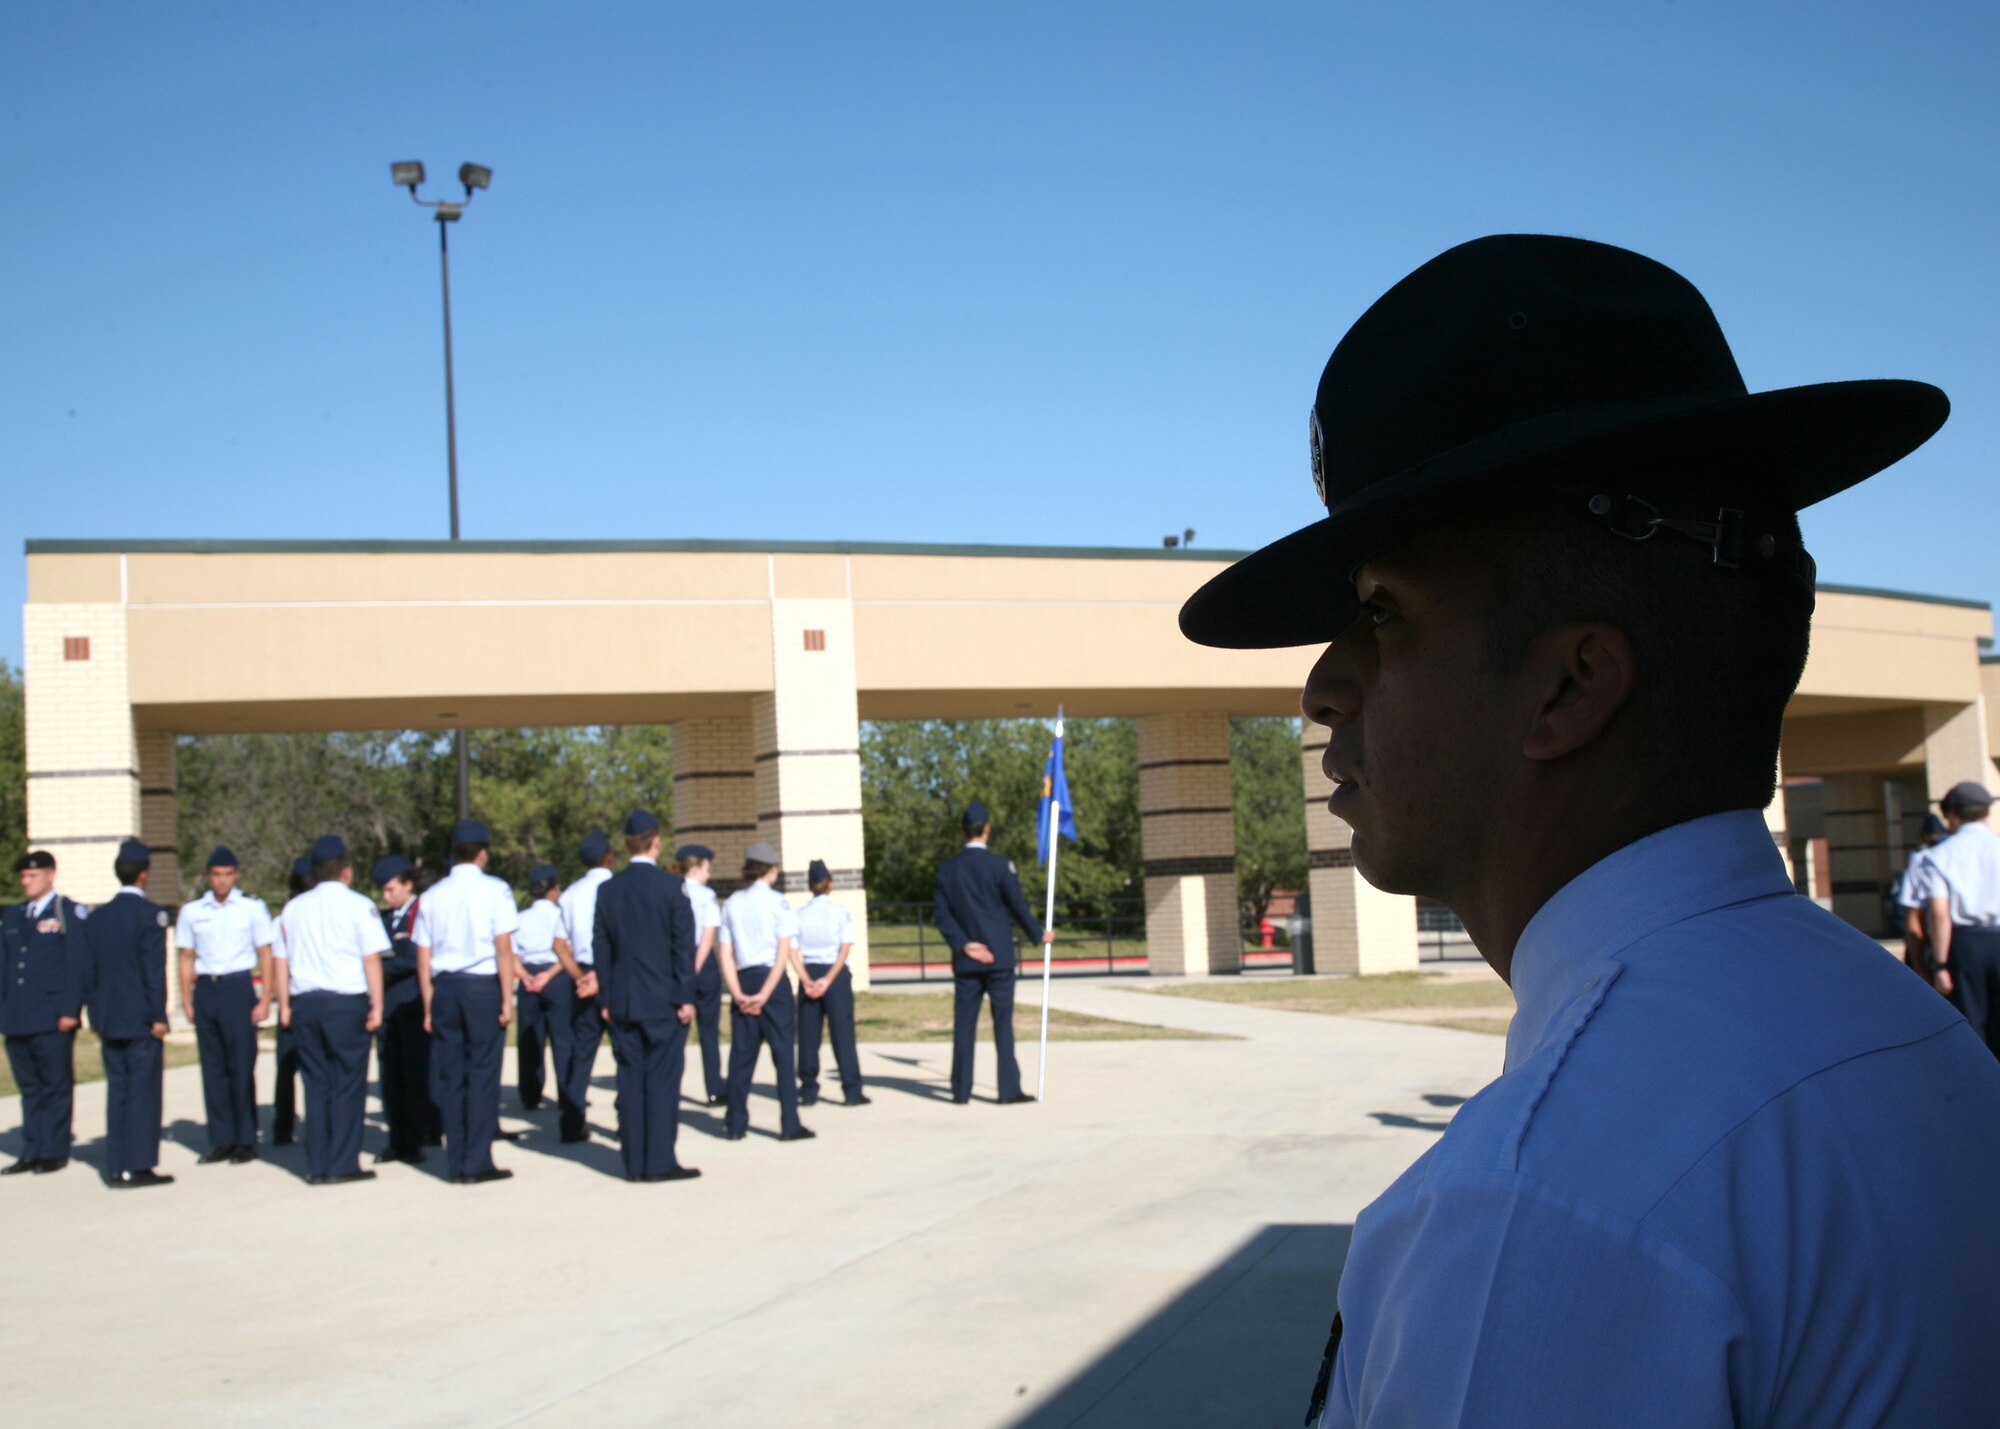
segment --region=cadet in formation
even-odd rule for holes
[[[8,907],[0,917],[0,1033],[4,1033],[9,1063],[22,1096],[23,1144],[19,1158],[0,1171],[0,1175],[56,1172],[68,1165],[72,1139],[75,1034],[81,1018],[81,977],[86,954],[81,935],[88,910],[55,890],[56,860],[45,850],[33,850],[16,862],[25,901]]]
[[[144,896],[150,869],[150,850],[136,839],[122,841],[113,867],[120,886],[117,894],[83,923],[82,999],[100,1041],[107,1082],[106,1178],[113,1188],[130,1189],[170,1184],[174,1178],[155,1171],[160,1143],[164,1039],[168,1031],[166,965],[170,913]]]
[[[411,859],[399,854],[378,859],[370,873],[388,906],[379,914],[390,950],[383,960],[383,1011],[376,1041],[383,1111],[388,1126],[389,1146],[376,1157],[376,1164],[424,1162],[426,1144],[438,1145],[442,1138],[438,1114],[430,1089],[430,1037],[424,1027],[424,1006],[418,979],[414,925],[420,906]]]
[[[494,1167],[491,1146],[498,1132],[499,1094],[508,1026],[513,1016],[515,899],[505,882],[485,872],[492,835],[484,823],[466,818],[453,827],[452,870],[425,895],[417,919],[419,974],[432,1041],[432,1092],[441,1112],[451,1182],[463,1185],[506,1179],[512,1172]]]
[[[390,950],[389,940],[375,904],[352,889],[353,869],[344,840],[327,834],[312,846],[314,887],[289,902],[281,913],[276,974],[281,1024],[292,1029],[300,1058],[309,1112],[305,1133],[309,1186],[372,1180],[377,1172],[359,1167],[371,1036],[381,1025],[383,1001],[382,957]]]
[[[656,866],[662,836],[656,816],[637,810],[624,826],[630,860],[626,869],[606,882],[597,896],[593,939],[603,1014],[610,1029],[617,1069],[617,1114],[627,1182],[663,1182],[694,1178],[700,1171],[679,1165],[676,1156],[679,1099],[688,1029],[693,1017],[695,920],[681,880]]]
[[[676,851],[674,870],[682,875],[685,891],[694,911],[698,935],[695,959],[695,1017],[700,1046],[706,1104],[713,1107],[725,1101],[726,1087],[720,1056],[720,1028],[723,985],[717,948],[721,919],[719,899],[709,884],[714,853],[705,845],[687,844]]]
[[[781,1141],[798,1141],[816,1136],[800,1123],[795,1075],[796,1014],[792,987],[787,974],[796,957],[798,926],[794,912],[775,886],[780,873],[780,855],[770,844],[758,840],[747,847],[741,885],[726,902],[721,933],[723,976],[732,1001],[732,1043],[729,1064],[725,1134],[728,1140],[743,1140],[749,1124],[749,1095],[761,1045],[768,1044],[773,1060],[781,1111]]]
[[[854,990],[848,960],[854,940],[852,914],[831,896],[833,880],[825,862],[816,859],[809,864],[808,883],[812,898],[797,914],[799,953],[803,967],[799,1013],[798,1072],[801,1104],[811,1106],[819,1101],[819,1063],[823,1027],[829,1030],[846,1106],[866,1105],[870,1100],[864,1093],[856,1042]]]
[[[200,1062],[209,1145],[196,1164],[245,1163],[256,1159],[257,1117],[255,1087],[258,1029],[270,1012],[274,926],[267,904],[237,887],[240,870],[235,852],[220,845],[211,852],[206,867],[208,890],[181,908],[175,932],[183,1013],[195,1031]]]
[[[2000,838],[1990,825],[1991,793],[1981,785],[1968,781],[1953,786],[1942,803],[1959,824],[1958,830],[1932,850],[1924,870],[1921,892],[1927,904],[1931,934],[1930,954],[1935,985],[1957,1008],[1989,1051],[2000,1057]]]
[[[1036,942],[1054,942],[1054,932],[1042,929],[1025,901],[1013,863],[990,851],[991,818],[984,804],[974,799],[961,818],[967,843],[960,853],[939,866],[935,881],[934,906],[936,923],[952,952],[955,1001],[951,1088],[953,1102],[965,1105],[971,1098],[977,1028],[982,999],[991,1000],[998,1079],[998,1100],[1002,1105],[1030,1102],[1035,1099],[1022,1091],[1014,1047],[1013,1016],[1017,964],[1010,921]]]
[[[290,1028],[284,1025],[281,1018],[275,1038],[273,1116],[271,1144],[288,1145],[294,1141],[297,1119],[297,1086],[300,1069],[296,1043]],[[292,865],[288,887],[288,902],[313,887],[310,856],[300,856]]]
[[[556,1085],[559,1108],[560,1141],[577,1144],[590,1139],[586,1118],[589,1088],[605,1027],[600,1008],[595,963],[595,905],[600,889],[611,877],[611,841],[602,829],[593,829],[582,839],[579,854],[585,873],[563,891],[558,901],[562,930],[554,946],[559,962],[574,984],[570,1010],[570,1033],[566,1056],[559,1048],[556,1060]]]
[[[570,1058],[575,983],[558,958],[556,944],[561,936],[561,912],[558,901],[562,888],[556,866],[538,863],[530,870],[530,905],[520,913],[515,943],[519,966],[516,1030],[517,1048],[517,1086],[521,1107],[531,1110],[541,1106],[546,1073],[552,1056],[558,1089]]]

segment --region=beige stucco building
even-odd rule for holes
[[[796,864],[821,856],[865,929],[858,725],[877,719],[1111,715],[1138,719],[1149,955],[1157,972],[1235,972],[1239,954],[1230,809],[1228,717],[1295,714],[1311,651],[1216,651],[1186,643],[1174,619],[1185,597],[1232,556],[1218,552],[710,542],[360,542],[30,541],[24,621],[30,840],[58,851],[67,890],[88,902],[109,895],[115,844],[136,834],[156,849],[155,896],[177,899],[175,739],[178,734],[667,722],[674,727],[676,841],[699,837],[730,867],[754,837],[772,841]],[[1785,725],[1786,779],[1819,778],[1811,837],[1792,838],[1781,803],[1768,814],[1787,853],[1831,866],[1801,875],[1864,927],[1928,800],[1959,779],[1993,777],[2000,667],[1980,660],[1993,623],[1984,603],[1823,586],[1808,668]],[[1378,893],[1355,875],[1344,826],[1324,812],[1319,730],[1306,727],[1300,752],[1319,969],[1370,972],[1416,965],[1416,918],[1411,900]],[[392,621],[422,657],[382,662],[373,652]]]

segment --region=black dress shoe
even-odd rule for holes
[[[231,1164],[238,1165],[251,1163],[258,1159],[258,1154],[254,1145],[240,1145],[230,1149],[228,1159]]]
[[[110,1178],[109,1184],[114,1189],[133,1189],[173,1184],[174,1176],[164,1175],[150,1169],[145,1170],[121,1173]]]
[[[421,1164],[425,1159],[425,1154],[420,1148],[400,1149],[391,1147],[378,1154],[375,1159],[375,1165],[401,1163],[414,1165]]]
[[[321,1186],[329,1183],[330,1178],[322,1175],[309,1174],[304,1177],[304,1183],[309,1186]]]
[[[515,1174],[509,1169],[491,1168],[484,1171],[453,1177],[453,1184],[466,1185],[481,1184],[509,1179]]]
[[[197,1165],[210,1165],[223,1163],[230,1159],[234,1149],[230,1147],[214,1147],[200,1155],[197,1160]]]
[[[725,1130],[725,1139],[732,1141],[739,1141],[745,1139],[747,1132],[743,1130]]]
[[[318,1178],[316,1184],[342,1184],[374,1180],[378,1173],[371,1169],[360,1169],[353,1172]]]
[[[953,1095],[950,1100],[955,1104],[960,1105],[968,1104],[970,1100],[970,1096],[963,1096]]]
[[[21,1158],[4,1168],[0,1168],[0,1176],[23,1174],[39,1170],[41,1163],[41,1158]]]
[[[999,1098],[999,1105],[1011,1105],[1035,1102],[1036,1098],[1032,1094],[1018,1093],[1012,1096]]]
[[[591,1138],[588,1131],[574,1134],[565,1134],[560,1137],[560,1144],[575,1144],[588,1142]]]
[[[698,1178],[703,1174],[698,1168],[678,1167],[668,1172],[649,1175],[643,1178],[647,1182],[652,1183],[682,1181]]]
[[[817,1091],[807,1092],[802,1091],[799,1098],[800,1106],[812,1106],[817,1104],[819,1100],[819,1095]]]
[[[292,1145],[295,1137],[289,1132],[283,1133],[274,1133],[271,1139],[271,1144],[275,1146]]]
[[[711,1107],[725,1104],[726,1100],[726,1096],[710,1095],[706,1097],[706,1105]]]
[[[517,1143],[525,1139],[527,1133],[523,1131],[517,1131],[501,1130],[496,1133],[496,1140],[512,1143]]]
[[[845,1098],[843,1104],[847,1106],[862,1106],[871,1104],[872,1099],[862,1093],[856,1093]]]
[[[623,1176],[623,1180],[628,1183],[638,1184],[646,1182],[649,1178],[644,1175],[635,1173],[628,1173]]]
[[[70,1163],[68,1156],[53,1158],[43,1158],[33,1164],[34,1174],[46,1174],[61,1171]]]
[[[537,1110],[542,1106],[542,1100],[538,1098],[532,1101],[524,1099],[521,1102],[522,1109],[530,1111]]]
[[[779,1139],[784,1142],[789,1142],[815,1139],[817,1134],[804,1126],[792,1131],[781,1133]]]

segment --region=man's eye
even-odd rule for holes
[[[1398,613],[1392,608],[1372,602],[1364,602],[1361,607],[1363,618],[1373,627],[1378,628],[1398,617]]]

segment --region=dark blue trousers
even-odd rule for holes
[[[161,1129],[163,1061],[162,1042],[150,1035],[126,1039],[104,1039],[101,1044],[108,1091],[105,1168],[107,1176],[152,1169],[157,1166]]]
[[[817,1099],[823,1026],[829,1033],[844,1095],[850,1099],[863,1093],[856,1040],[854,992],[850,970],[844,966],[821,999],[801,997],[798,1008],[799,1037],[798,1074],[801,1089],[809,1099]],[[832,964],[805,964],[807,978],[814,981],[824,976]]]
[[[610,1032],[617,1069],[616,1115],[627,1176],[659,1175],[679,1168],[675,1153],[678,1125],[679,1088],[683,1074],[688,1027],[675,1018],[611,1024]]]
[[[23,1142],[23,1159],[66,1159],[70,1154],[72,1138],[75,1032],[50,1032],[6,1036],[6,1049],[13,1076],[22,1093]]]
[[[432,1093],[442,1115],[449,1175],[474,1175],[493,1168],[492,1145],[498,1130],[500,1086],[507,1034],[500,1023],[501,993],[496,977],[489,973],[444,973],[434,978],[432,1010]]]
[[[720,1051],[721,1012],[724,986],[718,958],[722,955],[716,947],[696,977],[694,1003],[706,1095],[712,1099],[726,1095],[726,1081],[723,1073]]]
[[[219,976],[196,976],[193,998],[193,1016],[202,1076],[209,1144],[213,1150],[255,1145],[257,1127],[254,1072],[257,1053],[257,1029],[251,1019],[258,998],[252,974],[247,970]]]
[[[431,1037],[424,1029],[420,983],[414,974],[385,985],[383,1022],[376,1036],[383,1110],[388,1124],[390,1149],[399,1155],[418,1152],[426,1144],[440,1144],[441,1134],[439,1114],[432,1097],[430,1081]]]
[[[290,1029],[280,1025],[276,1031],[275,1066],[272,1133],[274,1140],[291,1138],[295,1134],[297,1118],[297,1083],[300,1067],[294,1035]]]
[[[2000,1057],[2000,930],[1955,925],[1952,932],[1948,966],[1953,975],[1954,988],[1949,1000],[1957,1007],[1990,1050]]]
[[[534,1108],[542,1102],[545,1075],[552,1061],[558,1098],[563,1094],[563,1076],[570,1059],[570,1044],[574,1036],[573,1022],[574,982],[566,972],[558,971],[541,992],[532,994],[517,989],[516,1008],[517,1087],[523,1107]]]
[[[566,1061],[560,1049],[557,1056],[557,1073],[561,1136],[573,1141],[587,1136],[586,1112],[595,1062],[606,1030],[597,996],[576,997],[572,983],[570,1009],[570,1040]]]
[[[953,1097],[969,1098],[972,1090],[974,1058],[981,1001],[984,997],[991,1000],[999,1096],[1004,1099],[1020,1095],[1021,1088],[1012,1023],[1015,994],[1016,972],[1014,968],[955,974],[954,1039],[950,1082]]]
[[[303,1134],[309,1176],[346,1176],[358,1172],[365,1107],[370,1036],[367,1029],[368,995],[309,991],[292,998],[292,1029],[300,1060],[308,1113]]]
[[[794,994],[788,979],[781,977],[763,1011],[755,1017],[745,1015],[739,1006],[732,1006],[732,1037],[727,1088],[726,1130],[733,1132],[746,1131],[749,1123],[749,1093],[762,1045],[771,1047],[781,1111],[781,1130],[792,1133],[800,1128],[795,1070],[796,1023]],[[739,981],[747,994],[761,987],[770,970],[770,966],[739,969]]]

